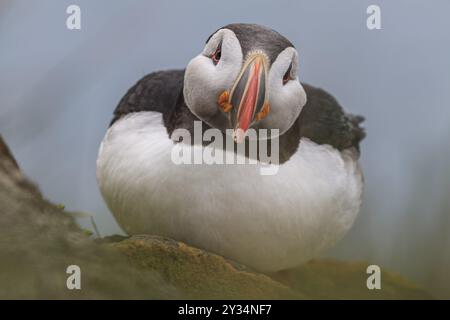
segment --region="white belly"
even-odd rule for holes
[[[117,121],[108,131],[101,145],[97,162],[97,178],[103,197],[120,225],[129,234],[153,234],[165,236],[214,252],[262,271],[274,271],[294,267],[316,256],[339,240],[351,226],[360,208],[362,191],[362,177],[357,161],[350,150],[341,152],[327,145],[318,145],[307,139],[302,139],[298,150],[288,161],[281,165],[276,175],[260,175],[260,164],[234,165],[176,165],[170,160],[173,145],[162,122],[161,113],[141,112],[129,115]]]

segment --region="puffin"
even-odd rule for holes
[[[129,235],[150,234],[174,239],[219,255],[261,272],[271,273],[296,267],[324,253],[348,232],[360,211],[363,189],[363,175],[359,162],[360,144],[366,133],[361,124],[363,117],[346,113],[334,97],[326,91],[299,81],[299,52],[288,39],[270,28],[254,24],[235,23],[224,26],[209,36],[201,53],[192,59],[183,70],[158,71],[146,75],[127,91],[114,111],[112,120],[101,143],[96,164],[98,185],[103,198],[121,228]],[[211,139],[179,139],[179,131],[193,135],[205,134],[210,130],[223,134],[223,139],[232,143],[214,145],[214,151],[246,160],[237,164],[196,162],[181,163],[174,161],[174,147],[181,146],[197,150],[212,145]],[[268,164],[266,158],[242,146],[254,141],[269,144],[268,153],[277,153]],[[262,174],[261,167],[270,165],[278,167],[272,174]],[[253,130],[257,135],[246,134]]]

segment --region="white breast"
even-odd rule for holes
[[[171,160],[172,142],[169,138],[160,113],[141,112],[129,115],[117,121],[107,132],[100,148],[97,164],[97,178],[103,197],[119,223],[128,234],[155,234],[170,237],[222,255],[262,271],[275,271],[296,266],[317,255],[340,239],[351,226],[360,208],[362,191],[362,175],[352,150],[341,152],[327,145],[318,145],[307,139],[302,139],[298,150],[289,160],[280,166],[277,175],[265,176],[260,174],[260,164],[234,165],[176,165]]]

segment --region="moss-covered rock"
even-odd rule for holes
[[[231,299],[430,299],[429,295],[399,275],[391,272],[382,271],[381,282],[381,290],[369,290],[366,285],[367,275],[366,270],[369,263],[361,262],[344,262],[332,260],[314,260],[298,268],[268,275],[263,275],[215,254],[207,252],[173,240],[157,236],[140,235],[112,244],[128,257],[132,265],[136,266],[145,270],[152,270],[158,272],[164,280],[178,289],[184,297],[190,298]]]
[[[0,137],[0,299],[83,299],[92,298],[101,299],[134,298],[181,298],[176,289],[163,280],[156,271],[133,268],[123,254],[113,248],[99,245],[90,239],[76,224],[71,216],[60,206],[54,205],[44,198],[37,187],[23,175],[9,150]],[[81,269],[81,290],[69,290],[66,285],[68,275],[65,271],[69,265],[78,265]]]
[[[314,260],[298,268],[281,272],[272,276],[282,283],[288,284],[294,290],[299,291],[311,299],[430,299],[431,297],[424,291],[417,287],[409,281],[397,274],[381,269],[381,290],[374,289],[370,291],[367,287],[366,282],[369,275],[366,273],[367,267],[371,264],[366,262],[345,262],[333,260]]]
[[[129,258],[132,264],[146,270],[155,270],[169,283],[175,286],[187,298],[214,299],[297,299],[306,298],[302,293],[293,291],[285,285],[273,280],[266,275],[250,272],[243,266],[225,259],[220,256],[201,250],[173,240],[156,236],[135,236],[114,245]]]

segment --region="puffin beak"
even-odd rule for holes
[[[247,58],[242,68],[240,73],[233,86],[228,100],[233,108],[231,114],[231,122],[234,129],[233,134],[233,138],[235,142],[240,143],[244,141],[247,130],[255,121],[259,121],[267,115],[269,111],[268,96],[266,88],[268,65],[266,56],[261,53],[255,53]]]

